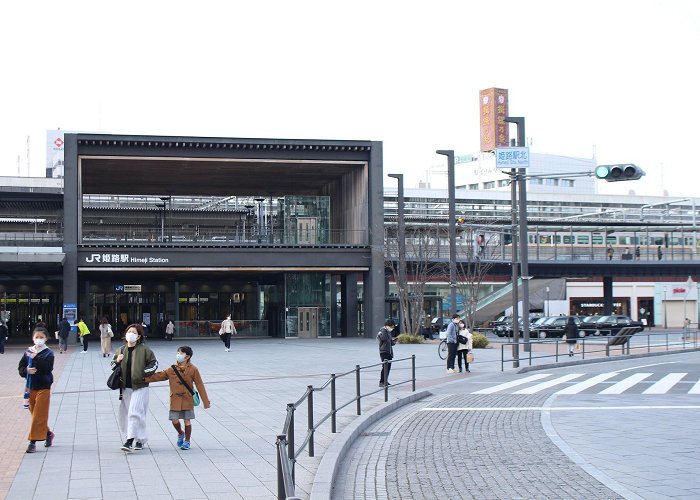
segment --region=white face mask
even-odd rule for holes
[[[125,335],[127,342],[134,343],[138,340],[138,335],[137,333],[129,332]]]
[[[176,360],[178,363],[182,363],[186,360],[186,356],[185,354],[177,353],[176,356]]]
[[[34,346],[44,346],[46,342],[46,339],[42,338],[37,338],[33,339]]]

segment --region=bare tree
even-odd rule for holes
[[[423,226],[411,226],[406,229],[405,251],[406,257],[406,262],[400,262],[395,227],[389,227],[385,232],[386,256],[385,265],[390,270],[393,280],[397,284],[400,313],[401,331],[409,334],[416,335],[420,334],[426,286],[434,277],[440,274],[441,265],[436,262],[439,237],[430,228]],[[401,283],[399,269],[403,265],[407,271],[405,283]]]

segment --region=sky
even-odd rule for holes
[[[493,87],[509,89],[509,115],[525,117],[530,151],[596,159],[598,164],[635,163],[648,173],[641,181],[601,184],[599,192],[681,196],[695,195],[698,161],[692,151],[700,108],[698,53],[700,46],[700,3],[696,0],[572,0],[430,1],[189,1],[130,1],[5,2],[0,8],[0,175],[45,176],[47,129],[104,133],[215,137],[383,140],[384,173],[405,173],[406,188],[435,175],[428,173],[445,160],[435,149],[454,149],[459,155],[479,152],[478,90]]]

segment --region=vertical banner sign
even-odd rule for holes
[[[72,326],[77,319],[77,304],[63,304],[63,315]]]
[[[509,146],[508,126],[504,119],[508,116],[508,89],[489,88],[480,91],[480,148],[481,152],[492,151],[499,147],[505,147]]]

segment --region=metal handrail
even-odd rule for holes
[[[700,343],[700,330],[691,331],[687,328],[682,331],[674,332],[640,332],[620,336],[627,340],[620,345],[621,353],[629,355],[632,351],[646,348],[647,352],[651,352],[651,347],[664,347],[667,352],[673,347],[680,347],[680,350],[697,349]],[[521,341],[517,342],[520,347],[529,344],[529,346],[555,344],[555,354],[538,354],[533,356],[533,351],[531,347],[527,353],[527,358],[520,356],[517,360],[513,357],[506,358],[505,353],[506,347],[513,347],[516,342],[508,342],[501,344],[501,371],[503,371],[506,363],[513,363],[517,367],[520,362],[528,361],[528,366],[532,366],[532,360],[554,358],[555,362],[559,362],[559,357],[569,357],[565,350],[560,353],[559,348],[560,343],[567,343],[566,339],[556,339],[546,339],[538,340],[532,339],[527,343]],[[611,348],[619,345],[609,343],[616,336],[612,336],[604,345],[597,342],[586,342],[586,337],[582,337],[576,340],[582,346],[577,352],[583,360],[588,355],[599,353],[605,353],[605,357],[611,357]],[[631,345],[631,337],[646,337],[647,341],[645,345]],[[662,344],[652,346],[651,337],[663,337],[666,341]],[[680,334],[682,338],[678,341],[669,340],[669,333]],[[586,345],[595,347],[587,349]],[[600,345],[600,349],[595,348]],[[523,349],[518,350],[522,353]]]
[[[278,434],[276,442],[277,460],[278,500],[291,500],[299,498],[295,495],[294,469],[297,457],[308,447],[309,458],[314,456],[314,433],[320,426],[330,418],[331,422],[331,433],[337,433],[336,416],[339,411],[353,403],[357,403],[357,415],[361,415],[361,399],[384,390],[384,401],[388,402],[389,384],[384,385],[381,389],[362,394],[360,378],[361,371],[381,366],[384,373],[383,380],[387,380],[388,364],[411,360],[411,378],[395,383],[391,387],[412,383],[412,392],[415,392],[416,373],[415,354],[410,357],[401,358],[365,366],[356,365],[355,369],[339,374],[331,374],[330,378],[320,387],[309,385],[301,398],[294,403],[287,403],[287,412],[282,433]],[[337,379],[350,375],[355,373],[356,396],[340,406],[336,405],[336,397],[335,384]],[[295,451],[294,438],[294,429],[295,425],[294,411],[306,401],[308,403],[307,415],[308,423],[306,436],[299,447]],[[331,411],[315,423],[314,416],[313,396],[314,392],[321,392],[330,386]]]

